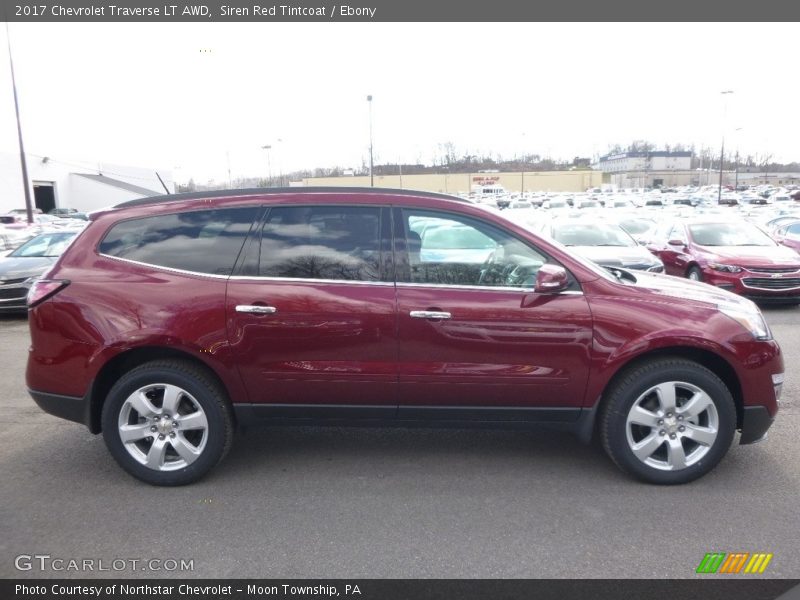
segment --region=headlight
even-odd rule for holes
[[[736,305],[718,304],[718,309],[726,315],[739,323],[752,334],[755,339],[760,340],[768,340],[772,339],[772,334],[763,317],[759,309],[753,304],[752,308],[745,305]]]
[[[737,273],[741,272],[743,270],[740,266],[731,265],[716,263],[709,263],[708,265],[711,269],[722,272]]]

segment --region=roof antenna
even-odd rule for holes
[[[155,171],[155,173],[160,182],[162,186],[165,190],[167,195],[171,195],[170,191],[157,171]]]

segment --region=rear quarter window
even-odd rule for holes
[[[195,272],[219,275],[230,275],[245,239],[258,213],[258,207],[246,207],[175,213],[122,221],[111,228],[102,241],[98,249],[101,254],[158,266]]]

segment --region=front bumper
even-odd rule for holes
[[[774,416],[771,417],[766,407],[762,406],[746,406],[743,410],[742,425],[741,429],[740,442],[741,445],[756,443],[765,439],[768,430],[774,422]]]
[[[800,276],[796,273],[775,274],[751,272],[746,270],[739,273],[729,273],[717,271],[705,266],[703,270],[703,280],[707,283],[735,293],[757,302],[772,302],[779,303],[800,301]]]
[[[13,281],[12,283],[0,282],[0,313],[27,313],[27,295],[31,286],[32,285],[26,281]]]

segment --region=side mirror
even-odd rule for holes
[[[534,289],[535,293],[544,293],[551,294],[560,292],[566,289],[569,284],[567,273],[563,267],[550,264],[545,264],[540,267],[537,273]]]
[[[675,246],[684,247],[685,245],[684,241],[679,239],[672,239],[668,241],[668,245],[673,246]]]

